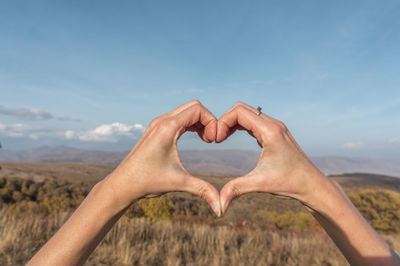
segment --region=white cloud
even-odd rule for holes
[[[367,144],[361,141],[357,142],[348,142],[343,144],[342,147],[342,148],[347,149],[361,149],[367,147]]]
[[[119,122],[117,122],[110,124],[103,124],[99,126],[92,130],[87,131],[77,132],[70,130],[65,131],[65,139],[77,139],[81,141],[94,142],[117,142],[120,137],[126,137],[135,139],[145,130],[144,126],[140,124],[127,125]]]
[[[122,138],[136,139],[144,132],[145,128],[143,125],[139,124],[128,125],[118,122],[110,124],[103,124],[92,130],[84,131],[75,131],[71,130],[61,131],[56,131],[46,128],[19,123],[11,124],[6,124],[0,123],[0,135],[12,138],[27,138],[33,140],[37,140],[41,138],[62,138],[70,140],[74,140],[74,139],[87,142],[108,142],[112,143],[117,142]]]
[[[65,133],[65,138],[68,139],[72,139],[76,138],[76,136],[75,132],[71,130],[67,130]]]
[[[8,131],[10,132],[6,132],[6,136],[14,138],[24,137],[24,133],[20,132],[12,131]]]
[[[20,138],[25,136],[26,132],[27,132],[33,129],[32,128],[31,126],[19,123],[15,124],[7,125],[0,123],[0,133],[1,133],[8,137],[15,138]]]
[[[392,138],[391,138],[387,141],[391,144],[396,144],[396,143],[400,144],[400,138],[398,137],[394,137]]]
[[[11,124],[8,125],[0,123],[0,134],[7,137],[14,138],[28,138],[33,140],[37,140],[41,137],[45,136],[49,136],[58,135],[54,131],[36,126],[33,126],[21,123]]]
[[[32,133],[28,135],[28,139],[29,138],[33,140],[35,140],[39,139],[39,134]]]

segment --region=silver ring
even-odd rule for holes
[[[257,108],[257,112],[258,111],[256,115],[259,116],[260,116],[260,115],[262,112],[261,113],[262,107],[258,106]]]

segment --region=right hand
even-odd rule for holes
[[[252,192],[265,192],[277,195],[294,198],[299,200],[309,207],[313,207],[314,198],[312,199],[314,191],[328,181],[326,177],[318,170],[308,158],[294,139],[289,131],[283,123],[263,113],[258,116],[258,110],[242,102],[238,102],[228,111],[219,118],[218,122],[216,142],[222,142],[237,130],[247,130],[250,135],[254,137],[262,148],[262,151],[258,162],[256,168],[246,175],[232,180],[223,187],[220,193],[220,197],[222,212],[224,213],[232,199],[241,195]]]

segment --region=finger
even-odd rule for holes
[[[222,213],[225,213],[231,201],[235,198],[248,193],[254,192],[258,192],[257,182],[256,182],[255,178],[252,177],[248,175],[236,178],[230,181],[224,185],[220,192],[220,201]]]
[[[292,135],[287,129],[284,123],[272,117],[267,115],[264,113],[260,113],[259,117],[260,116],[263,117],[263,118],[276,124],[287,132],[289,134],[287,134],[290,139],[302,153],[304,153],[299,146]],[[258,109],[255,108],[243,102],[238,101],[231,109],[236,106],[242,106],[256,113],[258,113]],[[250,135],[252,135],[251,132],[248,131]],[[262,146],[259,142],[258,144],[262,147]]]
[[[245,129],[252,132],[255,138],[259,141],[261,141],[261,130],[260,125],[266,124],[266,121],[255,113],[247,108],[243,106],[236,106],[229,111],[224,114],[219,118],[217,126],[217,131],[216,142],[221,142],[226,139],[229,135],[230,129],[236,127],[234,126],[239,125]]]
[[[206,200],[216,215],[219,217],[221,216],[221,210],[219,193],[214,186],[207,182],[198,178],[194,177],[189,174],[188,175],[185,184],[182,190],[196,195]]]
[[[244,128],[243,127],[239,125],[235,125],[234,127],[230,128],[229,129],[227,133],[227,137],[225,138],[228,138],[238,130],[246,130],[248,133],[249,131]],[[252,135],[254,137],[251,133],[248,134]]]
[[[159,127],[160,123],[164,123],[169,118],[172,116],[177,115],[192,106],[197,105],[202,105],[198,100],[192,100],[176,108],[168,113],[162,115],[152,120],[133,149],[132,148],[131,153],[141,146],[144,141],[152,132],[155,127]],[[214,125],[210,124],[206,129],[200,130],[196,130],[201,138],[207,142],[214,141],[216,136],[216,121]],[[170,128],[170,124],[167,124],[167,127]],[[178,129],[172,129],[176,131]],[[217,119],[214,117],[215,121]],[[181,134],[185,133],[183,131]]]
[[[178,127],[182,130],[178,137],[194,125],[203,126],[202,132],[202,139],[207,142],[211,142],[215,140],[216,136],[217,126],[217,121],[214,115],[199,102],[198,102],[185,109],[180,112],[172,118],[176,120]]]
[[[239,106],[241,106],[248,109],[253,112],[257,114],[258,112],[259,111],[255,108],[243,102],[239,101],[235,103],[227,112],[229,112],[235,108]],[[238,130],[246,130],[250,136],[254,137],[254,135],[251,131],[247,130],[241,126],[239,125],[237,125],[232,128],[230,128],[226,138],[228,138]]]
[[[186,131],[196,132],[200,138],[204,140],[205,136],[204,137],[205,133],[205,129],[204,131],[205,127],[198,122],[196,124],[186,129]]]
[[[185,103],[179,106],[171,111],[167,113],[168,115],[173,116],[192,106],[197,104],[201,104],[200,101],[196,100],[192,100],[190,101]]]
[[[242,106],[250,110],[251,111],[252,111],[256,114],[260,113],[258,112],[260,111],[256,108],[243,102],[239,101],[232,107]],[[267,119],[272,118],[270,117],[264,113],[261,112],[259,116],[262,116],[264,118],[269,118]]]
[[[190,101],[185,103],[181,105],[169,112],[159,116],[152,120],[150,124],[148,126],[146,131],[149,131],[162,121],[169,117],[173,116],[177,114],[191,106],[196,104],[201,103],[197,100],[192,100]],[[146,135],[146,132],[145,133]]]

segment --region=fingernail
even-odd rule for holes
[[[215,125],[215,127],[211,127],[211,132],[210,132],[212,136],[212,139],[210,139],[210,142],[212,142],[216,140],[217,130],[217,121],[215,120],[211,121],[210,124]]]
[[[219,217],[221,217],[221,212],[219,204],[215,202],[212,202],[211,205],[211,207],[216,215]]]
[[[228,201],[225,201],[223,205],[222,211],[225,215],[225,213],[230,203],[230,200],[226,200]]]

